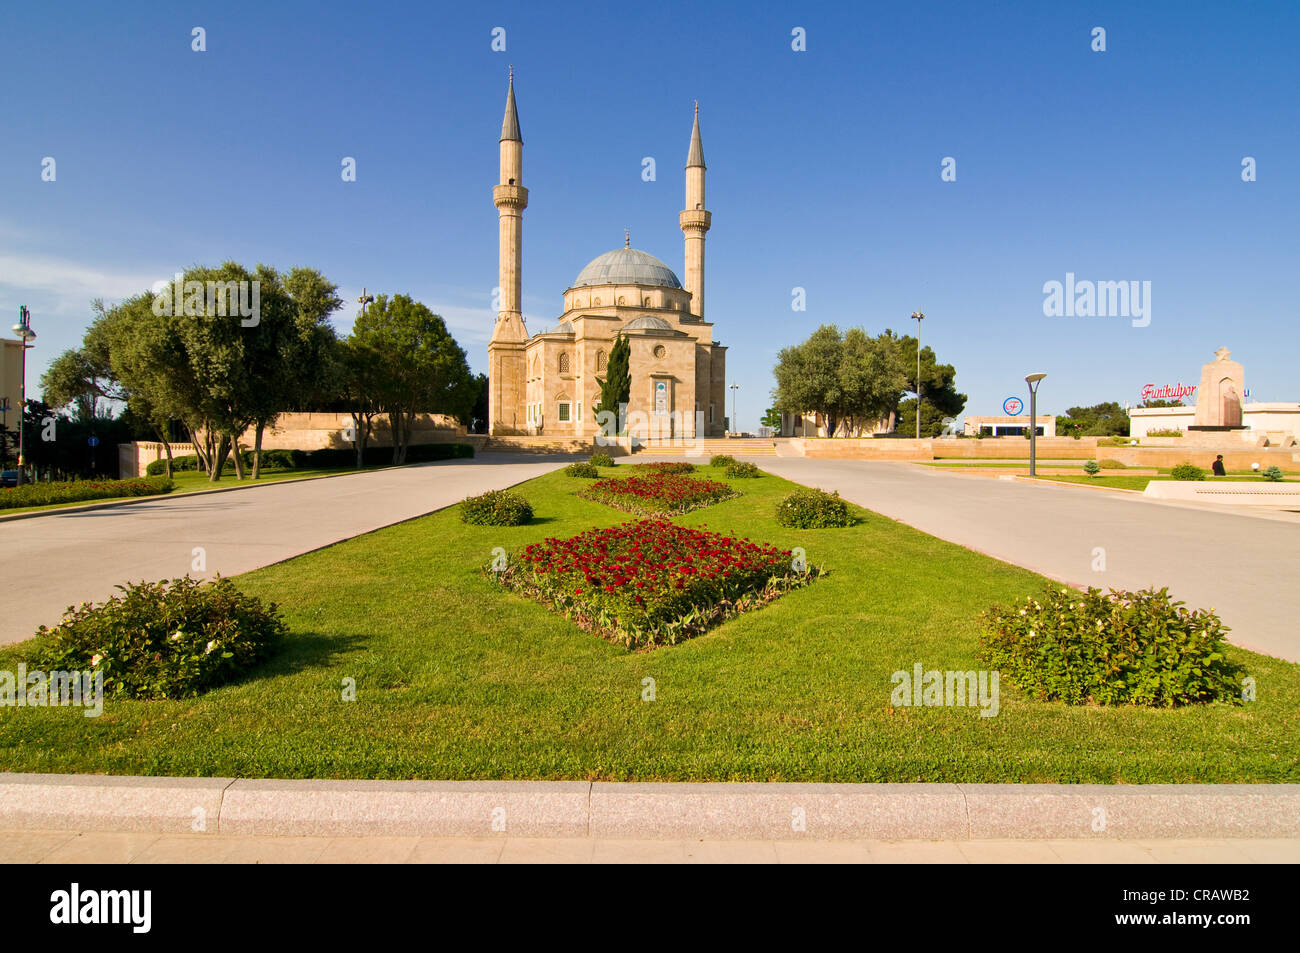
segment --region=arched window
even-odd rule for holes
[[[596,368],[598,372],[602,372],[606,369],[607,361],[607,357],[605,351],[602,349],[598,349],[596,353]]]
[[[568,374],[570,371],[570,363],[569,354],[566,352],[561,352],[558,359],[558,369],[560,374]]]

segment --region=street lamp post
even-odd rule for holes
[[[920,435],[921,407],[922,398],[921,387],[921,322],[926,316],[918,310],[910,316],[917,321],[917,365],[916,388],[917,396],[916,419],[916,436],[919,441]]]
[[[1048,375],[1044,373],[1029,374],[1025,379],[1031,393],[1030,418],[1030,474],[1031,478],[1036,476],[1036,394],[1039,383]]]
[[[14,325],[12,329],[19,337],[22,350],[21,359],[19,417],[18,421],[19,439],[19,448],[17,485],[25,484],[25,448],[23,418],[25,411],[25,352],[31,346],[28,342],[36,338],[36,333],[30,329],[30,310],[25,306],[20,306],[20,322]]]
[[[733,433],[738,433],[736,414],[736,393],[739,388],[738,384],[734,383],[728,388],[732,391],[733,399],[733,412],[731,422],[731,429]]]

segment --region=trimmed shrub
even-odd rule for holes
[[[1088,459],[1083,465],[1083,469],[1086,474],[1090,476],[1095,476],[1100,472],[1101,467],[1097,461],[1093,459]]]
[[[1093,587],[1084,592],[1049,584],[1044,595],[1007,608],[993,606],[982,615],[986,630],[980,641],[980,658],[1038,700],[1060,700],[1069,704],[1132,705],[1167,707],[1204,702],[1236,702],[1239,697],[1239,670],[1225,659],[1223,637],[1228,630],[1211,610],[1186,611],[1183,603],[1169,599],[1167,589],[1132,592],[1112,590],[1108,595]]]
[[[734,457],[727,455],[716,455],[711,457],[709,464],[712,467],[730,467],[736,463]]]
[[[518,495],[505,490],[494,490],[480,495],[469,497],[461,503],[461,520],[467,524],[504,526],[523,525],[532,519],[533,511],[528,501]]]
[[[730,478],[756,478],[762,476],[761,470],[752,462],[737,461],[728,466],[726,470],[726,475]]]
[[[304,452],[299,450],[275,449],[262,451],[262,472],[277,470],[296,469],[300,467]],[[198,457],[194,454],[173,457],[173,473],[199,470]],[[163,458],[149,463],[146,467],[146,473],[151,476],[166,474],[166,460]],[[245,449],[240,455],[246,471],[251,471],[253,465],[254,451]],[[226,467],[233,467],[233,454],[227,458]]]
[[[1206,480],[1206,471],[1196,466],[1189,463],[1185,463],[1177,466],[1172,469],[1171,473],[1173,480],[1188,481]]]
[[[1107,458],[1099,461],[1100,467],[1103,469],[1126,469],[1127,465],[1115,459]]]
[[[176,484],[162,475],[122,480],[25,483],[21,486],[0,489],[0,509],[8,509],[97,500],[149,496],[170,493]]]
[[[600,475],[597,467],[590,463],[586,462],[574,462],[565,467],[564,471],[567,476],[594,479],[598,479]]]
[[[1180,438],[1184,436],[1184,432],[1179,429],[1159,429],[1157,430],[1151,430],[1147,432],[1147,437],[1169,437]]]
[[[776,520],[781,525],[796,528],[818,528],[841,527],[852,525],[854,520],[847,503],[837,493],[830,494],[814,489],[805,489],[791,494],[781,501],[776,508]]]
[[[640,469],[657,474],[680,475],[694,472],[695,466],[688,462],[663,461],[659,462],[634,465]]]
[[[613,467],[617,465],[614,460],[607,452],[601,451],[597,451],[591,455],[588,462],[595,467]]]
[[[1280,467],[1276,465],[1272,465],[1262,471],[1262,476],[1267,480],[1274,482],[1278,482],[1284,480],[1284,474]]]
[[[171,699],[193,696],[230,681],[272,655],[288,631],[276,607],[240,592],[230,580],[219,577],[204,584],[187,576],[170,581],[142,582],[118,587],[123,593],[100,605],[83,604],[69,609],[57,627],[38,629],[32,662],[44,671],[95,671],[103,672],[105,696],[116,698]]]

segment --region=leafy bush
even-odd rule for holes
[[[759,607],[823,574],[821,569],[798,564],[791,552],[717,533],[679,526],[663,520],[645,520],[609,528],[592,529],[567,539],[548,539],[513,554],[502,571],[487,570],[501,585],[536,600],[572,620],[577,626],[629,647],[672,644],[706,630],[740,612]]]
[[[98,606],[85,603],[69,610],[56,628],[41,627],[37,633],[32,662],[44,671],[103,671],[106,697],[120,698],[172,699],[192,696],[232,680],[274,653],[287,631],[276,606],[241,593],[229,580],[219,577],[206,584],[187,577],[169,581],[143,582],[118,587],[123,593]]]
[[[652,470],[644,475],[638,475],[627,478],[608,478],[599,481],[577,495],[582,498],[605,504],[621,510],[647,516],[665,516],[681,514],[740,496],[738,492],[722,483]]]
[[[1135,438],[1120,436],[1111,436],[1098,439],[1097,446],[1110,446],[1114,447],[1129,446],[1135,442]]]
[[[1166,429],[1150,430],[1146,433],[1148,437],[1175,437],[1180,438],[1184,436],[1184,431],[1176,429]]]
[[[1284,474],[1280,467],[1276,465],[1272,465],[1262,471],[1262,476],[1269,481],[1278,482],[1284,480]]]
[[[712,467],[730,467],[736,463],[734,457],[727,455],[716,455],[711,457],[709,464]]]
[[[614,459],[606,452],[602,451],[597,451],[591,455],[588,462],[595,467],[611,467],[616,466]]]
[[[567,476],[594,479],[598,479],[600,475],[596,466],[587,462],[574,462],[565,467],[564,471]]]
[[[1101,467],[1095,459],[1089,459],[1083,463],[1083,469],[1087,475],[1094,476],[1100,472]]]
[[[1107,458],[1099,461],[1101,469],[1126,469],[1127,465],[1120,461],[1111,458]]]
[[[644,471],[659,474],[669,474],[680,475],[694,472],[694,465],[687,462],[680,462],[665,461],[645,464],[637,464],[636,467]]]
[[[527,523],[533,518],[533,511],[528,501],[518,495],[505,490],[494,490],[483,494],[467,498],[461,505],[461,520],[467,524],[505,526],[522,525]]]
[[[1189,463],[1185,463],[1177,466],[1172,469],[1171,474],[1174,480],[1187,481],[1206,480],[1206,471],[1196,466]]]
[[[727,467],[726,474],[729,478],[756,478],[762,476],[762,472],[754,463],[750,462],[736,461]]]
[[[837,493],[830,494],[814,489],[804,489],[791,494],[781,501],[776,508],[776,520],[780,525],[797,528],[822,528],[851,526],[854,520],[847,503]]]
[[[149,496],[170,493],[176,485],[165,477],[153,476],[123,480],[26,483],[22,486],[0,489],[0,509],[7,509],[96,500]]]
[[[993,606],[984,613],[985,632],[980,641],[980,658],[1032,696],[1042,700],[1061,700],[1069,704],[1127,704],[1160,707],[1215,701],[1235,702],[1239,692],[1238,669],[1225,660],[1223,637],[1228,630],[1211,610],[1189,611],[1168,596],[1167,589],[1132,592],[1112,590],[1109,595],[1091,587],[1084,593],[1049,584],[1041,601],[1029,597],[1022,606]]]

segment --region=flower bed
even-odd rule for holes
[[[745,539],[676,525],[663,520],[641,520],[603,529],[592,529],[567,539],[548,539],[512,555],[503,571],[487,570],[501,585],[540,602],[574,622],[580,628],[631,648],[673,644],[702,632],[743,611],[758,608],[821,575],[822,570],[797,563],[792,553]]]
[[[164,477],[147,477],[122,480],[28,483],[18,487],[0,489],[0,509],[6,509],[106,499],[147,496],[168,493],[176,486],[173,482]]]
[[[695,466],[688,462],[662,461],[653,463],[635,464],[634,468],[640,471],[661,474],[684,474],[694,472]]]
[[[644,475],[636,475],[625,478],[610,478],[599,480],[588,489],[577,494],[581,498],[592,500],[635,514],[649,516],[663,516],[676,515],[724,501],[740,495],[737,491],[717,481],[697,479],[670,473],[651,472]]]

